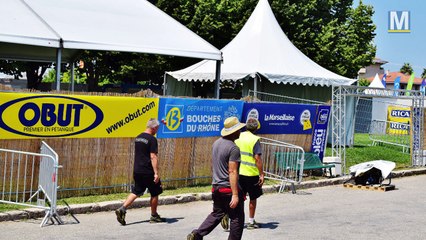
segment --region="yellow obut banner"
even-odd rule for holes
[[[147,120],[158,117],[158,106],[159,100],[156,98],[137,98],[102,96],[64,95],[9,93],[0,93],[0,139],[50,138],[52,137],[73,138],[93,138],[116,137],[134,137],[145,130]]]

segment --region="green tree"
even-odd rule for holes
[[[401,73],[411,75],[413,73],[413,69],[411,65],[409,64],[411,63],[404,63],[400,70]]]
[[[376,48],[372,43],[375,27],[372,21],[373,8],[360,2],[354,9],[351,0],[270,0],[274,12],[279,23],[291,41],[307,56],[325,68],[347,77],[354,78],[359,68],[370,64],[375,54]],[[251,14],[259,0],[241,0],[237,1],[221,0],[149,0],[155,5],[199,35],[216,47],[221,49],[234,38],[241,29]],[[162,83],[164,71],[177,70],[199,61],[199,59],[130,53],[102,52],[97,51],[86,51],[79,57],[85,62],[84,67],[78,70],[87,75],[88,91],[97,91],[100,82],[119,83],[134,83],[143,81],[158,85]],[[23,71],[20,66],[15,72]],[[43,74],[39,71],[39,81]],[[0,72],[3,64],[0,63]],[[30,77],[35,75],[30,73]]]
[[[27,82],[27,88],[32,89],[38,89],[41,82],[44,74],[48,68],[52,66],[52,63],[36,62],[26,62],[16,61],[4,60],[0,60],[0,72],[7,74],[12,75],[16,78],[22,77],[22,72],[26,72]]]
[[[364,78],[360,78],[362,79],[359,79],[358,84],[358,86],[369,86],[370,82],[369,83],[368,79]]]
[[[376,28],[372,20],[372,16],[374,12],[372,6],[365,5],[361,0],[356,8],[352,8],[352,0],[302,0],[298,1],[282,0],[278,0],[272,2],[272,7],[283,30],[296,47],[318,64],[334,72],[350,78],[354,78],[361,67],[370,64],[375,55],[376,49],[372,42],[375,35],[374,32]]]

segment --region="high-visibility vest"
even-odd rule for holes
[[[257,176],[259,175],[259,171],[256,165],[256,161],[254,157],[253,150],[254,146],[256,143],[260,138],[249,131],[246,131],[241,133],[239,139],[235,140],[236,145],[239,147],[241,154],[241,162],[239,170],[239,174],[241,175],[248,176]]]

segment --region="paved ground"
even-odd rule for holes
[[[340,239],[384,239],[388,240],[397,239],[426,239],[426,175],[414,176],[394,179],[397,190],[385,192],[349,189],[339,185],[300,190],[295,195],[290,193],[278,194],[265,194],[259,201],[257,221],[263,223],[263,228],[255,230],[244,230],[243,239]],[[9,222],[0,222],[0,239],[143,239],[186,239],[186,235],[203,221],[211,209],[211,201],[198,201],[182,204],[158,206],[161,215],[167,218],[167,223],[151,224],[147,221],[149,217],[149,209],[145,208],[129,210],[127,214],[128,226],[122,226],[116,222],[114,211],[75,215],[81,223],[76,224],[70,216],[62,217],[67,223],[63,225],[52,225],[40,228],[41,219]],[[218,226],[213,232],[203,239],[227,239],[227,234]]]

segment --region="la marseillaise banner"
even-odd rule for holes
[[[0,139],[54,138],[82,138],[135,137],[145,130],[147,121],[151,118],[157,118],[158,112],[159,98],[134,98],[124,97],[102,96],[69,95],[53,94],[35,94],[4,92],[0,94]]]

